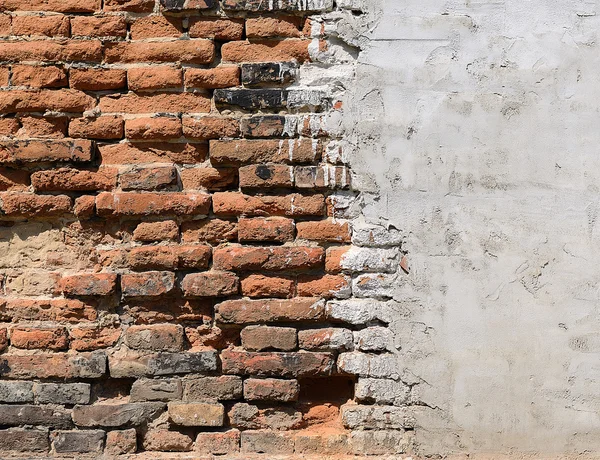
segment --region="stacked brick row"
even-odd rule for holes
[[[203,454],[394,454],[408,450],[414,423],[407,406],[412,402],[410,383],[403,383],[397,348],[388,325],[397,308],[388,290],[401,279],[400,237],[382,229],[352,225],[343,201],[355,196],[339,142],[341,135],[327,128],[342,108],[333,87],[302,85],[302,70],[316,65],[328,49],[327,14],[339,14],[328,0],[161,0],[0,0],[0,236],[8,241],[0,261],[2,292],[0,303],[0,450],[65,455],[131,454],[144,451],[191,451]]]

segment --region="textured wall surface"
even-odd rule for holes
[[[403,314],[396,302],[371,302],[373,279],[395,276],[403,262],[399,236],[354,220],[360,214],[346,161],[350,147],[344,125],[346,93],[354,81],[359,48],[339,38],[337,27],[363,15],[362,11],[326,0],[162,0],[0,0],[0,211],[0,269],[2,289],[0,300],[0,455],[38,457],[140,455],[158,459],[159,452],[189,452],[191,458],[218,455],[373,455],[405,453],[410,447],[415,422],[410,411],[411,383],[400,380],[397,343],[388,325]]]

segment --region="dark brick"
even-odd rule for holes
[[[303,11],[307,12],[320,11],[325,11],[330,10],[333,6],[333,0],[275,0],[271,1],[259,0],[225,0],[223,5],[226,10],[249,11],[256,12],[277,11],[296,12]]]
[[[100,404],[89,406],[75,406],[73,410],[73,420],[77,426],[92,427],[110,427],[133,426],[139,425],[154,419],[164,411],[165,407],[164,403],[154,402],[146,403],[112,404]]]
[[[296,80],[297,68],[297,64],[290,62],[274,62],[270,63],[254,63],[242,64],[241,69],[241,81],[244,86],[254,86],[291,83]]]
[[[288,94],[287,90],[269,89],[218,89],[214,91],[214,99],[217,104],[234,105],[246,110],[265,109],[278,109],[286,107]]]
[[[78,431],[59,431],[51,433],[51,438],[53,442],[54,450],[58,453],[100,453],[103,449],[105,436],[105,432],[101,430],[82,430]]]
[[[0,430],[0,451],[5,452],[9,451],[26,452],[47,452],[49,448],[48,433],[48,429],[30,429],[12,428],[7,430]]]
[[[178,379],[152,379],[142,378],[133,383],[130,394],[130,399],[132,402],[141,401],[165,401],[181,399],[182,393],[182,382]]]
[[[36,383],[33,389],[37,403],[48,404],[88,404],[90,400],[90,385],[86,383],[63,383],[59,384],[53,383]]]
[[[18,426],[22,425],[45,426],[52,428],[64,429],[72,427],[71,410],[61,408],[30,405],[0,405],[0,425],[7,426]]]

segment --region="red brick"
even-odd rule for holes
[[[82,274],[63,277],[60,284],[62,292],[67,296],[106,296],[115,292],[117,275],[108,273],[99,273],[95,274]]]
[[[0,86],[4,87],[9,85],[9,79],[10,73],[8,68],[4,67],[0,67]]]
[[[241,280],[241,289],[242,295],[254,298],[270,297],[283,298],[288,298],[294,296],[295,283],[293,278],[285,277],[267,276],[256,274],[251,274]]]
[[[69,347],[77,351],[92,351],[113,346],[119,339],[121,335],[121,328],[117,326],[104,327],[94,326],[82,326],[72,328],[69,332],[71,342]]]
[[[166,17],[163,15],[153,15],[140,18],[133,22],[130,28],[132,40],[137,40],[158,37],[180,37],[183,33],[183,28],[181,19],[176,17]]]
[[[239,86],[240,82],[240,74],[239,67],[235,66],[228,66],[224,67],[219,67],[211,69],[186,69],[185,76],[185,86],[189,88],[204,88],[208,89],[221,88],[226,88]]]
[[[8,299],[10,300],[0,301],[0,318],[5,321],[48,321],[69,322],[94,321],[97,317],[97,312],[94,306],[85,303],[79,300],[67,299]]]
[[[9,136],[11,137],[16,134],[19,130],[20,126],[19,122],[13,118],[0,118],[0,130],[5,136]]]
[[[183,132],[186,137],[193,139],[208,140],[213,139],[237,137],[239,134],[239,122],[236,118],[207,116],[200,118],[196,118],[184,116],[182,120],[183,122]]]
[[[105,372],[105,358],[92,353],[82,353],[75,355],[63,353],[41,353],[39,354],[15,355],[4,354],[2,360],[4,367],[2,375],[4,378],[21,379],[30,379],[37,378],[41,379],[52,378],[64,379],[67,378],[100,378]]]
[[[172,270],[177,269],[204,269],[208,268],[212,249],[208,246],[179,246],[175,247],[167,246],[151,246],[131,249],[127,257],[127,263],[133,269],[168,269]]]
[[[290,270],[313,269],[321,267],[324,261],[324,252],[323,248],[303,247],[239,247],[234,246],[230,247],[217,248],[214,253],[213,258],[213,263],[215,268],[221,270],[235,271],[256,270],[275,271]]]
[[[0,37],[6,37],[10,36],[11,32],[11,16],[7,14],[0,14]]]
[[[296,60],[302,62],[310,60],[309,49],[312,40],[292,39],[280,41],[270,40],[272,41],[254,41],[251,43],[247,41],[238,41],[225,43],[222,47],[221,52],[223,61],[240,63],[243,62],[267,62]]]
[[[91,68],[85,69],[71,69],[69,75],[70,87],[76,89],[88,91],[96,91],[116,89],[120,89],[126,87],[126,71],[122,69]]]
[[[175,431],[170,431],[162,429],[157,430],[149,430],[144,436],[142,444],[143,448],[147,451],[176,452],[186,452],[191,450],[193,443],[192,438],[185,434]]]
[[[149,90],[158,90],[182,87],[183,83],[182,69],[172,66],[154,66],[150,67],[133,68],[128,70],[127,74],[129,89],[134,91]]]
[[[95,118],[78,118],[70,120],[69,129],[69,136],[76,138],[107,139],[121,139],[124,135],[124,121],[121,116],[114,115],[112,116],[103,116]]]
[[[283,196],[251,196],[242,194],[238,192],[218,192],[213,195],[213,212],[218,215],[274,216],[291,216],[295,217],[322,216],[325,211],[325,199],[323,195],[304,196],[299,194],[294,194]]]
[[[65,350],[68,346],[68,338],[65,328],[59,327],[57,328],[47,328],[43,329],[29,328],[16,328],[11,331],[11,345],[17,348],[32,349]]]
[[[124,172],[119,175],[119,179],[120,185],[123,190],[159,190],[168,188],[176,183],[177,176],[177,172],[175,168],[171,166],[163,167],[133,167]]]
[[[292,241],[294,238],[294,222],[290,219],[274,217],[275,218],[255,218],[253,219],[241,218],[238,223],[238,236],[240,242],[247,241],[253,242],[262,241],[274,241],[279,242]]]
[[[125,18],[121,16],[76,16],[71,18],[71,32],[72,36],[91,37],[126,37],[127,33],[127,24]]]
[[[219,303],[215,307],[217,322],[225,324],[281,323],[300,321],[317,321],[325,319],[325,302],[314,298],[297,298],[288,300],[269,299],[259,300],[230,300]]]
[[[269,401],[290,402],[297,401],[299,394],[299,383],[295,380],[271,379],[255,379],[251,378],[244,381],[244,399],[248,401]]]
[[[325,268],[326,272],[331,273],[338,273],[342,271],[341,262],[342,257],[347,253],[351,246],[341,246],[339,247],[331,247],[327,249],[326,254],[326,259]]]
[[[193,113],[206,113],[210,111],[211,107],[211,102],[209,97],[203,94],[187,93],[158,93],[145,95],[143,94],[134,94],[130,93],[125,95],[113,95],[100,97],[99,109],[104,113],[116,112],[125,113],[180,113],[184,112]],[[0,111],[2,111],[2,100],[0,97]]]
[[[188,168],[181,171],[181,179],[184,190],[220,190],[231,186],[237,184],[237,170],[233,168],[223,168],[219,169],[204,167],[198,168]]]
[[[190,22],[189,35],[193,38],[211,38],[224,41],[241,40],[243,36],[244,27],[244,23],[243,19],[231,19],[209,18],[198,18]]]
[[[0,168],[0,191],[26,191],[30,183],[29,173],[26,171],[8,169],[4,168]]]
[[[79,41],[75,40],[63,41],[34,40],[32,41],[10,41],[0,42],[0,61],[18,62],[29,61],[40,61],[44,62],[59,61],[74,61],[101,62],[103,57],[102,52],[102,46],[100,41],[92,40],[83,40]]]
[[[126,120],[125,125],[125,136],[130,139],[149,140],[162,140],[182,137],[182,132],[181,119],[174,117],[155,117],[151,118],[141,118]]]
[[[106,439],[105,454],[112,456],[135,453],[137,449],[137,435],[136,430],[132,428],[133,429],[121,430],[115,430],[107,432]]]
[[[18,36],[36,36],[59,37],[69,37],[70,33],[70,26],[69,17],[60,15],[39,16],[14,16],[12,19],[12,34]]]
[[[29,138],[33,137],[44,138],[64,138],[66,133],[68,120],[66,117],[49,117],[25,116],[18,116],[18,122],[22,125],[17,134],[17,136],[21,138]]]
[[[83,191],[112,190],[116,185],[116,180],[117,170],[113,168],[102,168],[97,171],[91,171],[66,168],[41,171],[34,172],[31,176],[31,183],[36,191]]]
[[[185,276],[182,282],[182,287],[185,297],[191,298],[200,297],[220,297],[238,294],[239,282],[238,277],[232,273],[216,271],[210,271],[208,272],[189,274]]]
[[[22,193],[7,193],[1,195],[2,209],[3,213],[8,216],[23,217],[42,217],[62,215],[71,211],[72,203],[70,197],[63,195],[37,195]]]
[[[248,38],[272,38],[276,37],[295,38],[300,38],[302,35],[301,30],[305,21],[303,18],[295,16],[282,16],[274,18],[270,17],[248,18],[246,22],[246,34]]]
[[[182,241],[188,243],[199,242],[204,241],[212,243],[218,243],[237,240],[237,226],[235,222],[217,219],[212,219],[208,220],[202,220],[182,223]]]
[[[134,164],[157,163],[198,163],[204,161],[207,155],[207,147],[205,144],[171,143],[145,143],[141,144],[121,143],[123,144],[103,145],[99,146],[103,164]]]
[[[80,218],[93,216],[95,212],[95,196],[86,195],[76,198],[73,211],[75,215]]]
[[[209,64],[215,59],[215,47],[211,40],[176,40],[168,42],[157,42],[145,43],[143,42],[107,43],[105,50],[105,60],[109,63],[136,63],[140,62],[157,63],[164,63],[179,62],[189,64]]]
[[[0,351],[4,351],[8,347],[9,343],[8,335],[8,331],[6,328],[2,328],[1,330],[0,328]]]
[[[151,242],[166,240],[174,240],[178,238],[179,234],[179,228],[176,222],[172,220],[157,222],[143,222],[138,225],[134,231],[133,235],[134,241]]]
[[[210,246],[180,246],[176,251],[178,259],[178,267],[184,269],[203,269],[208,268],[209,262],[212,254],[212,250]]]
[[[226,374],[283,377],[295,377],[326,376],[332,374],[335,362],[332,355],[327,353],[282,353],[276,352],[264,353],[244,352],[229,350],[224,350],[221,355],[223,371]]]
[[[104,5],[104,11],[125,11],[139,13],[152,12],[154,8],[155,2],[154,0],[105,0]]]
[[[167,272],[146,272],[135,274],[125,274],[121,275],[121,289],[124,297],[155,297],[170,293],[174,289],[175,278],[173,273]]]
[[[186,333],[188,340],[193,348],[199,348],[208,347],[221,350],[235,345],[239,340],[239,331],[227,328],[223,329],[206,324],[198,327],[190,327],[186,328]],[[209,304],[208,312],[212,312],[212,302],[209,300],[196,300],[193,302],[204,302]],[[213,319],[209,315],[208,320],[204,318],[205,322],[209,322]]]
[[[0,0],[0,10],[13,11],[21,10],[24,11],[46,11],[66,13],[90,13],[101,9],[101,0],[29,0],[25,1],[21,0]]]
[[[298,278],[298,296],[331,298],[336,296],[336,294],[349,289],[349,282],[346,277],[337,275],[331,275],[313,276],[303,275]]]
[[[97,196],[96,203],[97,210],[99,215],[108,216],[134,216],[139,215],[143,216],[156,215],[162,216],[167,214],[174,215],[204,215],[208,214],[211,200],[209,195],[202,194],[164,193],[144,193],[126,192],[113,194],[105,192]]]
[[[350,232],[348,222],[322,221],[317,222],[299,222],[297,225],[298,238],[302,239],[311,240],[333,242],[350,242]]]
[[[68,112],[82,112],[93,108],[95,104],[95,100],[91,97],[80,91],[68,89],[62,90],[49,90],[27,91],[18,90],[0,92],[0,113],[27,112],[43,112],[50,110]]]
[[[12,86],[27,86],[35,88],[55,88],[68,86],[67,72],[62,67],[50,66],[38,66],[16,65],[12,67]]]
[[[271,189],[276,188],[291,188],[293,184],[293,167],[284,165],[262,164],[264,165],[252,165],[239,168],[239,178],[240,188],[245,189],[267,188]]]
[[[297,339],[296,329],[287,327],[276,327],[259,325],[257,326],[249,326],[243,329],[240,334],[243,347],[247,350],[254,351],[274,350],[289,351],[296,349]]]
[[[210,150],[211,160],[214,164],[229,165],[236,165],[252,163],[267,163],[271,162],[284,163],[311,163],[320,159],[323,147],[320,141],[315,141],[311,139],[299,139],[295,140],[284,141],[276,140],[225,140],[227,141],[215,140],[210,142]]]
[[[180,351],[183,347],[184,336],[182,327],[178,325],[166,324],[158,324],[156,325],[136,325],[129,327],[125,333],[124,339],[125,343],[129,348],[134,349],[162,351]]]

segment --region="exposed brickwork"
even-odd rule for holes
[[[393,336],[386,327],[395,308],[385,289],[409,269],[396,236],[383,229],[358,226],[351,206],[356,198],[337,120],[342,116],[344,71],[352,74],[353,59],[332,38],[337,15],[353,13],[327,0],[0,0],[0,418],[0,455],[64,456],[145,454],[160,459],[159,452],[228,455],[375,455],[408,452],[414,424],[410,414],[411,386],[403,381]],[[340,78],[315,77],[339,66]]]

